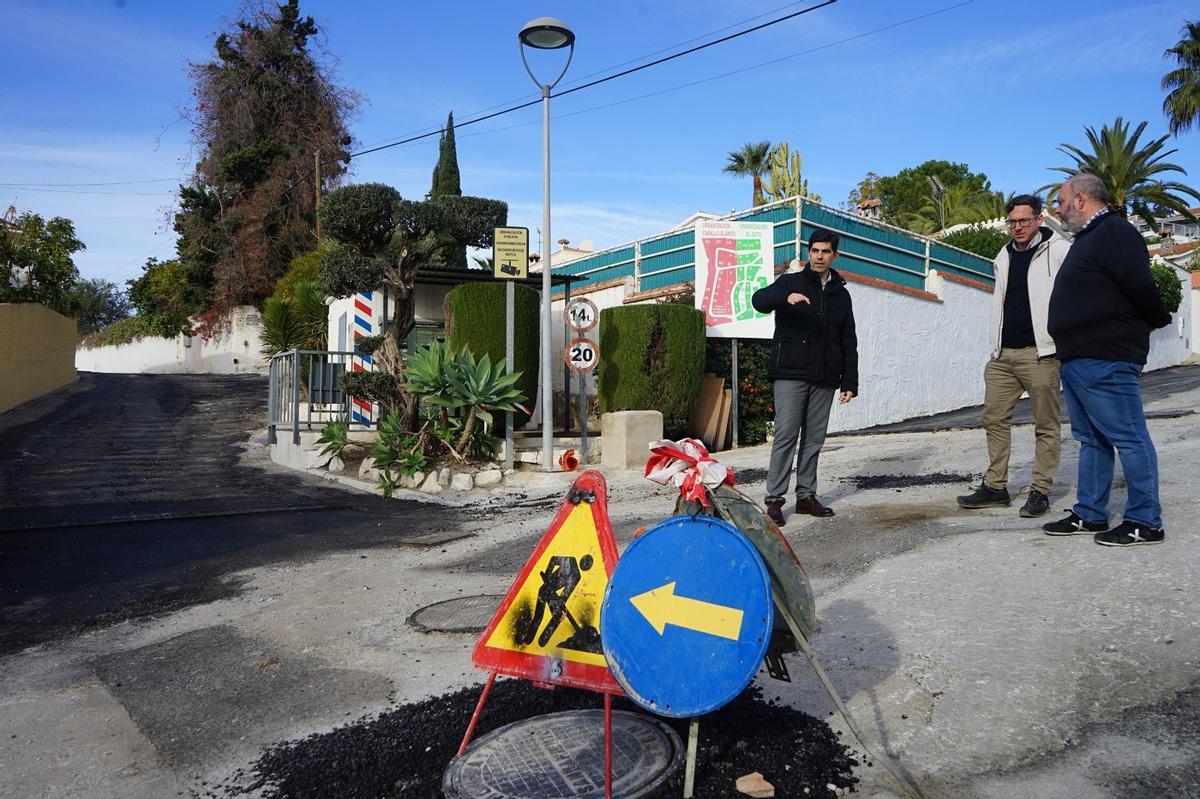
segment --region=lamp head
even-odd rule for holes
[[[539,17],[527,23],[519,33],[519,39],[522,44],[537,49],[559,49],[572,45],[575,38],[573,31],[564,23],[559,20],[549,17]]]

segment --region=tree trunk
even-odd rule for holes
[[[476,421],[477,410],[475,405],[469,406],[467,417],[464,422],[463,429],[456,447],[459,453],[465,453],[465,449],[473,432]]]
[[[415,281],[416,266],[410,263],[406,252],[401,252],[394,266],[390,265],[385,269],[385,279],[392,291],[396,307],[395,316],[387,330],[381,351],[384,368],[402,382],[405,363],[402,350],[402,343],[413,329],[415,322],[415,310],[413,306],[413,288]],[[418,413],[418,399],[401,388],[396,397],[397,404],[396,411],[400,415],[406,430],[413,432],[417,431]]]

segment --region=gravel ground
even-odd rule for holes
[[[196,795],[216,799],[254,795],[266,799],[352,799],[440,797],[443,772],[455,754],[481,691],[479,685],[417,703],[405,705],[339,728],[269,749],[252,767],[236,773],[231,780]],[[858,761],[824,722],[796,710],[765,702],[753,687],[733,702],[701,720],[696,780],[696,799],[740,797],[733,785],[738,777],[758,770],[776,789],[777,797],[834,797],[836,788],[850,788],[857,780],[850,773]],[[476,737],[511,722],[551,712],[604,707],[600,694],[563,688],[548,691],[521,680],[497,681],[477,728]],[[688,722],[671,719],[667,720],[686,742]],[[613,702],[614,710],[636,710],[626,699]],[[665,787],[661,795],[679,795],[678,782]]]

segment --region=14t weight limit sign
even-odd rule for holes
[[[599,350],[596,342],[588,338],[579,337],[568,342],[564,355],[564,359],[568,366],[580,372],[591,372],[599,361]]]

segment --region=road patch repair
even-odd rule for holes
[[[521,507],[505,507],[503,496],[463,495],[460,509],[387,503],[347,491],[342,498],[364,511],[235,517],[227,524],[148,523],[0,536],[6,590],[24,573],[38,577],[23,594],[0,596],[0,623],[49,630],[0,651],[0,795],[43,797],[436,797],[481,694],[483,676],[470,665],[481,612],[460,632],[427,632],[407,620],[442,602],[506,594],[573,478],[548,472],[519,486]],[[831,520],[789,516],[782,532],[806,565],[820,625],[809,642],[868,741],[910,773],[929,799],[1200,797],[1200,623],[1194,589],[1200,582],[1200,438],[1192,408],[1200,407],[1200,369],[1183,367],[1142,378],[1150,428],[1159,452],[1167,541],[1161,546],[1125,550],[1095,546],[1088,537],[1050,538],[1013,508],[966,512],[954,503],[985,463],[985,438],[978,428],[841,435],[822,459],[822,499],[838,510]],[[900,797],[901,788],[856,742],[801,652],[782,655],[792,682],[777,681],[762,668],[745,691],[699,724],[696,796],[737,796],[737,781],[758,771],[780,796],[833,796],[848,790],[870,799]],[[476,726],[477,739],[515,721],[562,711],[603,711],[603,698],[593,692],[499,677]],[[608,471],[610,526],[619,552],[664,517],[677,494],[632,473]],[[244,463],[210,493],[258,490],[267,501],[282,487],[308,502],[334,488],[277,470],[259,448],[248,446]],[[744,494],[761,497],[766,446],[721,452]],[[1063,459],[1050,500],[1055,513],[1072,502],[1079,450],[1064,425]],[[1011,486],[1030,480],[1032,428],[1014,429]],[[102,573],[132,562],[98,623],[91,619]],[[205,382],[164,378],[148,382],[158,406]],[[82,550],[96,583],[66,582],[59,564]],[[439,528],[470,536],[410,548],[398,544]],[[103,466],[106,441],[126,427],[95,424],[106,433],[86,457]],[[237,531],[236,560],[204,542]],[[204,725],[205,715],[224,720],[228,734],[218,741]],[[686,743],[690,719],[662,720]],[[286,524],[298,531],[285,545],[267,536]],[[122,563],[85,546],[101,537]],[[320,696],[297,687],[297,680],[332,687]],[[77,481],[54,480],[55,497],[75,488]],[[213,383],[213,402],[224,403],[230,387]],[[189,431],[220,423],[216,414],[189,424]],[[1118,511],[1126,493],[1118,479],[1111,504]],[[141,431],[157,405],[138,407]],[[639,710],[617,695],[612,712]],[[35,451],[26,437],[0,446]],[[181,548],[200,548],[194,561],[178,559]],[[157,454],[150,431],[140,448]]]

